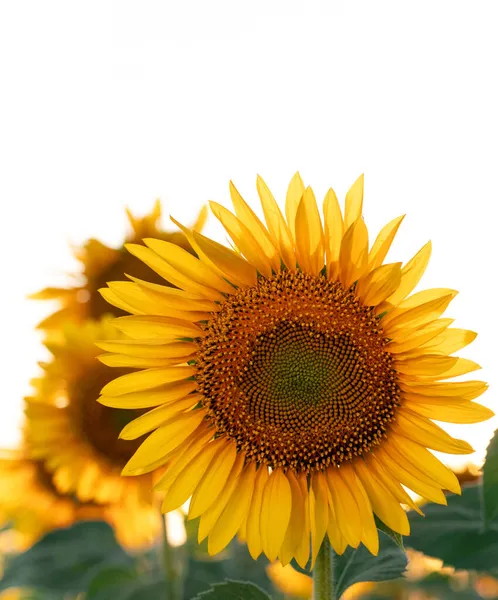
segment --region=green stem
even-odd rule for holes
[[[333,570],[333,552],[327,535],[326,534],[320,548],[313,571],[313,600],[335,600],[335,596],[333,590],[334,585]]]
[[[163,562],[165,579],[166,595],[166,600],[176,600],[176,574],[173,562],[173,553],[168,541],[168,536],[166,514],[161,514],[163,545]]]

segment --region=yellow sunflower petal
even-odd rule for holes
[[[119,296],[111,289],[107,288],[102,288],[98,290],[98,291],[107,302],[112,305],[126,312],[136,315],[140,315],[145,314],[145,309],[138,309],[134,307],[125,301]]]
[[[121,432],[119,438],[128,440],[135,439],[157,428],[167,421],[173,416],[179,414],[188,409],[196,405],[203,396],[199,394],[191,394],[175,402],[166,404],[156,408],[138,417],[126,425]]]
[[[436,376],[430,376],[436,379],[447,379],[466,374],[481,369],[481,366],[475,362],[469,359],[458,357],[453,357],[457,360],[450,368],[440,375]]]
[[[355,291],[356,295],[368,306],[376,306],[382,302],[399,286],[401,279],[401,263],[394,263],[380,266],[371,271],[359,279]]]
[[[368,247],[368,232],[364,221],[360,218],[351,225],[346,231],[342,240],[339,261],[339,278],[343,285],[347,289],[365,273],[367,265]]]
[[[351,465],[347,465],[340,469],[342,478],[354,496],[357,503],[361,517],[362,529],[361,541],[372,555],[378,555],[379,549],[379,539],[372,508],[369,498],[361,482],[356,475]]]
[[[221,493],[234,464],[237,456],[237,450],[235,444],[227,441],[225,445],[213,459],[209,465],[204,471],[204,474],[192,497],[189,508],[189,519],[196,518],[206,511],[216,500]]]
[[[269,477],[268,469],[262,464],[257,471],[254,486],[254,490],[251,504],[249,509],[246,528],[247,534],[247,544],[249,552],[252,558],[256,560],[261,553],[263,549],[260,530],[260,518],[263,496],[263,492]]]
[[[451,319],[437,319],[425,325],[411,333],[402,337],[398,340],[392,340],[387,347],[388,351],[394,354],[399,354],[415,350],[422,346],[427,342],[434,339],[450,325],[454,321]]]
[[[197,349],[197,344],[190,342],[173,342],[168,344],[152,345],[149,343],[139,343],[135,340],[129,340],[109,341],[96,342],[96,346],[105,351],[133,357],[146,358],[171,359],[179,359],[192,355]]]
[[[174,366],[181,363],[185,363],[189,360],[189,356],[178,358],[164,358],[142,357],[135,357],[127,355],[117,354],[110,353],[112,354],[102,354],[97,357],[100,362],[110,367],[141,368],[148,368]]]
[[[324,233],[327,269],[327,274],[330,280],[334,280],[338,277],[339,271],[339,258],[343,235],[343,219],[341,210],[334,190],[330,187],[324,199],[323,209],[324,219]]]
[[[398,308],[402,310],[417,307],[430,301],[439,299],[444,297],[450,295],[454,298],[459,293],[455,290],[450,288],[430,288],[413,294],[398,304]]]
[[[179,246],[166,241],[149,238],[144,238],[144,243],[172,267],[188,279],[208,288],[211,288],[223,293],[230,293],[234,290],[232,286],[219,276],[200,260]]]
[[[287,220],[294,243],[296,243],[296,236],[295,223],[298,207],[305,190],[305,186],[299,173],[297,171],[289,183],[286,198],[285,211]]]
[[[258,174],[257,181],[257,189],[261,202],[267,226],[274,243],[277,248],[286,267],[291,270],[295,269],[296,262],[291,234],[288,226],[284,219],[279,207],[267,185]]]
[[[187,312],[191,311],[196,312],[214,312],[219,310],[219,304],[212,300],[184,290],[158,284],[148,282],[136,277],[126,274],[127,277],[139,286],[146,295],[149,295],[162,304],[169,307],[174,310],[179,310]]]
[[[221,276],[227,278],[230,282],[239,287],[244,287],[254,285],[257,280],[257,272],[256,268],[241,256],[232,250],[204,236],[198,232],[190,230],[172,218],[172,221],[180,227],[187,237],[189,241],[201,260],[213,269]]]
[[[483,422],[494,416],[493,411],[488,408],[476,403],[467,401],[463,401],[452,404],[436,404],[433,402],[425,402],[405,400],[403,404],[413,412],[428,418],[445,422],[467,424]],[[420,398],[425,398],[421,395]]]
[[[294,553],[296,561],[303,569],[306,568],[310,554],[310,536],[311,530],[309,501],[310,497],[308,488],[308,484],[306,474],[302,474],[297,477],[301,492],[302,497],[304,501],[304,517],[301,528],[301,539]]]
[[[450,355],[460,350],[474,341],[477,336],[477,333],[464,329],[450,328],[445,330],[419,348],[424,351],[429,350],[432,352]]]
[[[360,218],[362,217],[363,203],[364,175],[362,174],[353,184],[346,195],[344,217],[344,230],[347,231],[350,226]]]
[[[269,278],[272,272],[272,266],[270,260],[250,231],[239,219],[224,207],[214,202],[210,202],[211,209],[228,233],[241,253],[246,257],[251,264],[253,264],[262,275]]]
[[[312,546],[311,569],[313,569],[322,542],[327,530],[329,515],[329,508],[327,484],[324,473],[318,470],[311,479],[310,500],[310,513],[311,535]]]
[[[314,275],[318,275],[324,265],[323,251],[323,234],[321,221],[315,197],[312,189],[307,187],[302,197],[297,210],[295,226],[296,236],[296,252],[298,263],[301,269]]]
[[[150,315],[142,316],[125,316],[114,319],[113,323],[116,328],[131,338],[140,340],[159,339],[165,342],[170,341],[174,341],[180,338],[190,338],[203,337],[206,333],[197,326],[192,323],[173,318]]]
[[[178,400],[186,396],[197,388],[197,382],[193,381],[181,381],[175,383],[167,384],[156,390],[130,393],[116,396],[108,396],[104,395],[99,398],[99,402],[105,406],[116,408],[131,409],[136,409],[147,408]]]
[[[127,374],[114,379],[102,388],[101,392],[103,396],[116,396],[129,393],[152,389],[162,385],[186,379],[196,373],[196,368],[185,366],[176,367],[170,367],[151,369]]]
[[[244,463],[245,457],[244,453],[239,453],[233,466],[225,486],[218,497],[216,502],[211,505],[201,516],[199,524],[198,537],[199,543],[209,535],[223,512],[232,495],[237,488],[241,471]]]
[[[348,546],[347,542],[340,531],[336,516],[333,507],[333,503],[329,503],[329,521],[327,529],[327,534],[329,538],[331,544],[334,550],[338,555],[342,555]]]
[[[428,242],[402,269],[401,276],[401,282],[398,288],[387,300],[394,306],[398,305],[415,287],[420,280],[426,268],[430,258],[432,247],[431,242]]]
[[[249,463],[242,472],[239,478],[237,486],[227,503],[226,507],[211,531],[208,538],[208,551],[211,555],[216,554],[225,548],[230,542],[236,534],[241,525],[247,516],[252,497],[256,472],[255,463]]]
[[[398,502],[380,480],[376,478],[363,460],[359,459],[353,463],[354,469],[364,488],[367,493],[373,509],[379,518],[394,531],[404,535],[409,535],[410,529],[409,522],[405,512]]]
[[[390,449],[395,448],[398,457],[401,454],[405,462],[400,464],[408,464],[414,467],[432,479],[437,485],[450,491],[456,494],[461,494],[460,486],[457,478],[453,472],[436,458],[433,454],[424,447],[402,435],[392,435],[386,443],[385,448]]]
[[[331,467],[325,472],[326,478],[336,517],[338,526],[343,536],[350,546],[355,548],[359,545],[362,532],[361,516],[355,498],[347,486],[342,479],[337,468]]]
[[[138,258],[166,280],[178,287],[188,292],[196,294],[206,299],[222,301],[224,296],[218,291],[206,286],[199,284],[175,269],[170,264],[164,260],[156,253],[147,247],[135,244],[127,244],[126,249],[132,254]]]
[[[469,454],[475,451],[466,441],[455,439],[438,426],[426,418],[416,414],[403,407],[398,410],[395,421],[392,426],[397,432],[403,432],[407,435],[414,441],[428,448],[438,451],[453,454]]]
[[[205,429],[199,433],[195,432],[180,446],[177,454],[168,465],[168,468],[155,484],[155,489],[166,493],[165,501],[169,496],[169,491],[175,483],[177,478],[181,475],[185,469],[190,469],[190,463],[196,460],[199,453],[209,458],[208,465],[214,455],[226,441],[222,438],[212,439],[213,433],[212,429]],[[202,476],[204,469],[198,471],[198,482]],[[183,490],[179,487],[179,493],[183,495]],[[192,494],[190,493],[187,498]]]
[[[263,550],[268,558],[272,561],[276,560],[279,551],[282,545],[289,522],[291,514],[292,496],[291,487],[286,476],[279,467],[271,473],[265,486],[261,505],[260,526],[261,536],[263,544]]]
[[[418,513],[423,516],[423,513],[418,506],[401,486],[400,481],[387,471],[383,465],[377,460],[376,456],[373,453],[364,458],[368,469],[376,479],[378,479],[388,490],[396,500],[402,504],[405,504]]]
[[[203,473],[219,449],[219,444],[215,440],[209,444],[205,444],[204,448],[199,448],[199,444],[189,450],[189,457],[184,457],[182,461],[182,468],[176,467],[174,475],[160,484],[156,485],[156,489],[161,489],[166,488],[166,494],[162,504],[162,511],[167,512],[177,509],[183,505],[192,494],[199,482]]]
[[[368,271],[371,271],[380,266],[386,257],[396,234],[403,220],[405,215],[396,218],[389,222],[379,233],[369,253],[368,260]]]
[[[406,359],[398,358],[395,364],[396,371],[407,375],[426,376],[433,376],[438,379],[446,373],[453,369],[458,362],[459,358],[445,356],[428,354]]]
[[[235,212],[238,218],[251,232],[261,247],[263,251],[270,261],[274,271],[278,272],[280,269],[280,257],[277,250],[274,245],[267,230],[263,224],[239,193],[232,182],[230,180],[230,193]]]
[[[472,400],[476,398],[486,391],[488,385],[484,382],[476,380],[457,382],[446,382],[436,383],[429,381],[405,381],[401,380],[399,383],[400,387],[404,392],[436,398],[441,397],[451,397],[455,399],[460,398],[463,400]]]
[[[116,282],[108,282],[108,285],[115,297],[120,299],[128,304],[134,310],[128,312],[138,315],[146,314],[179,318],[189,321],[196,321],[210,318],[208,312],[199,312],[172,309],[170,305],[164,301],[164,294],[154,293],[149,290],[145,289],[135,282],[118,281]],[[106,288],[98,291],[106,298]]]
[[[453,298],[455,294],[449,294],[439,298],[435,299],[414,307],[405,309],[401,308],[395,309],[386,315],[381,321],[383,329],[389,337],[393,337],[397,341],[397,337],[405,335],[412,329],[417,329],[437,319],[446,309]]]
[[[204,410],[196,410],[188,413],[182,413],[174,417],[155,431],[149,435],[136,451],[123,470],[123,475],[136,475],[149,472],[158,466],[158,461],[166,462],[170,452],[176,448],[192,434],[202,422],[205,416]]]
[[[415,469],[415,474],[410,470],[406,469],[392,458],[382,447],[375,454],[389,477],[393,477],[402,484],[421,496],[435,503],[446,505],[447,500],[440,488],[437,484],[431,485],[423,481],[418,478],[418,470]]]
[[[303,523],[305,522],[305,504],[300,485],[292,470],[288,470],[286,474],[291,488],[292,499],[291,508],[291,514],[288,527],[285,536],[279,555],[280,562],[284,565],[288,564],[294,556],[294,554],[300,543],[302,538]]]
[[[206,259],[225,276],[236,285],[241,286],[247,286],[254,285],[257,280],[257,272],[256,268],[242,257],[230,249],[223,246],[207,238],[194,231],[193,237],[202,256]]]

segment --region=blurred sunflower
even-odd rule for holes
[[[149,545],[156,539],[160,529],[160,519],[155,508],[138,506],[132,502],[122,502],[118,504],[98,505],[94,503],[81,503],[74,495],[61,493],[54,484],[51,473],[46,469],[41,461],[29,458],[26,451],[3,453],[0,459],[0,509],[3,515],[4,523],[10,523],[15,537],[13,541],[13,550],[21,551],[27,549],[41,537],[53,529],[68,526],[77,521],[86,520],[106,520],[114,529],[118,540],[125,546],[131,549]]]
[[[140,440],[131,441],[118,439],[118,435],[123,426],[136,416],[141,415],[144,411],[136,410],[132,412],[120,409],[106,407],[96,402],[101,387],[111,380],[114,372],[95,358],[99,350],[95,345],[96,340],[114,340],[120,335],[106,317],[100,321],[87,321],[78,325],[68,323],[62,331],[62,339],[46,344],[53,355],[52,361],[42,365],[44,372],[43,377],[33,380],[34,396],[25,399],[25,434],[31,457],[43,462],[48,471],[53,473],[54,486],[64,494],[74,493],[82,502],[94,502],[102,504],[114,504],[126,501],[132,504],[151,506],[152,492],[153,483],[151,474],[132,479],[121,477],[121,470],[140,445]],[[121,367],[122,374],[129,374],[133,369]]]
[[[58,329],[65,321],[80,322],[88,318],[97,319],[108,313],[118,316],[126,314],[121,308],[109,306],[97,291],[110,280],[121,280],[128,274],[159,281],[155,273],[126,251],[124,247],[112,248],[95,239],[90,239],[80,248],[73,249],[75,256],[82,266],[82,273],[75,276],[81,282],[73,286],[65,288],[46,288],[32,295],[31,299],[56,300],[61,308],[40,323],[39,328],[56,335]],[[145,237],[152,237],[176,244],[188,251],[192,251],[190,245],[182,231],[165,231],[160,227],[161,205],[158,200],[151,213],[141,218],[135,218],[128,209],[127,214],[131,227],[130,233],[124,242],[139,242]],[[203,208],[193,226],[193,230],[201,230],[205,222],[207,211]]]
[[[431,420],[470,424],[488,419],[493,412],[471,401],[487,388],[483,381],[446,381],[480,368],[470,360],[449,356],[475,339],[475,333],[449,327],[453,320],[440,317],[457,292],[449,289],[431,289],[410,295],[426,268],[431,249],[428,243],[403,268],[400,263],[382,264],[403,217],[396,218],[383,228],[370,248],[362,211],[364,178],[360,177],[347,193],[344,214],[332,189],[325,196],[322,222],[313,191],[296,174],[288,187],[285,219],[266,184],[258,177],[257,185],[266,225],[254,213],[232,184],[230,188],[235,214],[213,201],[210,206],[232,239],[238,253],[182,226],[198,258],[170,243],[150,238],[126,248],[179,290],[137,279],[130,282],[110,282],[104,297],[134,314],[113,321],[130,340],[100,343],[106,363],[119,367],[145,367],[139,372],[120,376],[103,388],[100,402],[105,406],[131,409],[156,407],[126,425],[120,437],[131,440],[148,434],[122,473],[137,476],[170,462],[156,488],[166,493],[162,508],[167,513],[190,499],[189,518],[199,517],[199,541],[208,538],[209,553],[219,553],[239,531],[254,558],[262,552],[272,561],[278,557],[285,566],[294,557],[301,566],[307,565],[311,550],[312,566],[325,534],[339,554],[362,543],[375,555],[379,545],[374,513],[392,529],[406,536],[410,530],[403,503],[419,511],[402,485],[434,502],[446,504],[443,488],[459,493],[457,477],[426,448],[453,454],[472,453],[470,444],[452,437]]]

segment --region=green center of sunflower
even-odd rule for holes
[[[238,292],[231,296],[207,327],[207,336],[200,341],[198,382],[209,416],[219,432],[231,437],[249,457],[272,466],[292,467],[299,472],[325,468],[330,464],[338,465],[370,450],[383,437],[399,403],[400,397],[391,355],[385,350],[386,340],[373,309],[362,305],[352,290],[345,290],[339,282],[330,282],[325,277],[284,271],[269,280],[261,278],[256,286]]]

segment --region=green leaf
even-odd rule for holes
[[[448,506],[443,506],[431,503],[424,505],[425,518],[413,512],[409,513],[411,528],[411,534],[406,539],[406,544],[410,547],[423,552],[430,556],[440,558],[447,564],[459,569],[474,570],[498,574],[498,523],[497,518],[489,524],[487,530],[484,530],[481,509],[481,489],[479,485],[463,487],[462,495],[447,495]]]
[[[268,593],[272,592],[272,597],[276,600],[281,597],[274,589],[272,583],[266,572],[266,568],[269,563],[265,557],[261,556],[256,560],[252,559],[246,546],[234,541],[227,550],[214,557],[197,558],[190,556],[187,565],[187,572],[184,584],[184,597],[188,599],[193,598],[216,583],[225,580],[249,580]]]
[[[403,540],[403,536],[397,532],[393,530],[384,523],[374,514],[375,523],[378,529],[382,531],[388,535],[404,553],[405,550]]]
[[[341,555],[334,555],[334,575],[335,587],[334,591],[336,598],[340,598],[349,587],[358,582],[376,582],[401,578],[407,566],[407,559],[405,554],[394,540],[380,530],[379,535],[380,548],[378,556],[374,556],[362,545],[357,549],[349,548]]]
[[[79,522],[68,528],[55,530],[47,534],[36,544],[24,553],[13,557],[8,562],[0,586],[0,590],[11,587],[32,588],[54,592],[63,592],[67,594],[76,594],[86,590],[96,573],[109,566],[127,567],[133,565],[133,559],[118,545],[111,527],[103,522]]]
[[[228,580],[222,583],[216,583],[208,590],[197,595],[193,600],[271,600],[271,598],[260,588],[253,583],[247,582]]]
[[[86,595],[87,600],[104,600],[110,597],[121,597],[117,592],[122,588],[135,582],[137,576],[135,571],[124,567],[111,567],[103,570],[96,574],[90,583]]]
[[[498,430],[496,430],[493,437],[488,445],[486,458],[483,469],[483,514],[485,527],[488,527],[491,522],[498,516]]]

